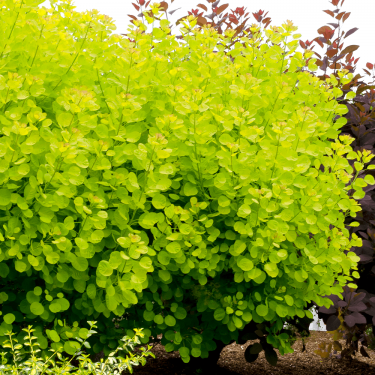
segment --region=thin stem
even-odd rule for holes
[[[24,0],[22,0],[21,3],[20,7],[15,20],[13,24],[7,41],[0,56],[0,59],[2,59],[4,52],[8,44],[8,42],[13,32],[17,21],[19,16],[19,14],[24,3]]]
[[[147,182],[148,175],[150,171],[152,163],[152,161],[155,149],[155,145],[154,148],[153,148],[150,160],[150,163],[147,170],[145,177],[145,181],[142,188],[141,193],[139,200],[139,202],[141,202],[143,195]],[[129,227],[132,224],[135,217],[136,213],[138,209],[138,207],[137,206],[133,213],[132,217],[129,223]]]
[[[278,145],[277,146],[276,152],[275,159],[271,175],[270,180],[270,184],[272,184],[272,180],[275,169],[277,156],[278,156],[278,152],[280,143],[281,133],[279,133]]]
[[[50,180],[45,186],[43,190],[43,192],[44,194],[46,190],[49,185],[53,179],[56,173],[60,168],[63,160],[64,158],[61,156],[60,155],[60,160],[58,166],[59,167],[56,167],[54,172]]]
[[[82,50],[84,44],[87,38],[88,33],[90,28],[91,22],[91,20],[88,25],[84,39],[79,50],[73,60],[71,64],[68,69],[63,76],[64,76],[69,73],[79,55]],[[62,78],[61,78],[57,85],[54,87],[52,91],[54,91],[58,85],[62,82]]]
[[[101,152],[104,145],[104,142],[101,146],[101,147],[92,165],[88,170],[87,173],[88,176],[89,174],[90,170],[91,171],[95,164],[99,156],[100,152]]]

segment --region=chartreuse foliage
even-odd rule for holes
[[[51,9],[35,7],[40,1],[1,1],[0,15],[0,99],[1,103],[0,176],[1,247],[0,262],[2,320],[0,334],[32,321],[43,348],[48,344],[41,332],[44,325],[52,345],[73,353],[78,345],[73,336],[61,337],[62,325],[96,319],[101,338],[92,342],[94,352],[116,348],[118,339],[135,327],[145,327],[143,343],[162,332],[166,351],[178,350],[186,363],[192,357],[207,357],[218,339],[225,343],[237,339],[239,331],[250,321],[270,323],[267,341],[283,353],[291,351],[284,334],[278,335],[286,319],[310,314],[305,308],[310,301],[329,306],[330,301],[321,296],[341,293],[359,259],[349,249],[362,243],[354,233],[351,239],[344,225],[345,214],[355,215],[360,206],[347,195],[345,186],[353,171],[344,156],[352,151],[349,137],[337,137],[345,118],[332,125],[332,118],[348,110],[334,99],[343,93],[337,87],[331,88],[300,69],[306,63],[300,52],[288,57],[298,46],[298,34],[287,40],[297,28],[288,23],[265,32],[273,46],[259,45],[257,28],[230,52],[234,62],[222,52],[234,31],[220,35],[208,28],[192,29],[196,21],[186,20],[181,44],[171,34],[165,19],[148,34],[144,24],[129,29],[129,39],[111,33],[113,21],[95,11],[79,14],[69,2],[51,1]],[[352,184],[360,196],[366,181]],[[365,163],[373,156],[359,152],[357,156]],[[317,70],[312,58],[309,68]],[[335,84],[334,76],[328,83]]]

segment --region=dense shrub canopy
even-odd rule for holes
[[[345,214],[355,215],[360,206],[345,193],[352,169],[343,155],[367,161],[371,155],[352,152],[349,137],[338,137],[338,130],[347,120],[339,118],[333,126],[331,118],[348,110],[333,99],[342,93],[338,88],[330,89],[309,74],[298,70],[306,63],[301,53],[288,57],[297,48],[298,40],[285,41],[296,28],[289,23],[265,32],[274,46],[262,45],[258,50],[257,32],[232,50],[233,63],[217,43],[227,44],[231,31],[222,36],[207,28],[190,30],[195,21],[187,21],[182,43],[169,34],[168,21],[164,20],[148,34],[143,23],[129,31],[129,39],[110,33],[115,28],[111,19],[96,12],[76,13],[69,2],[52,2],[52,9],[34,7],[42,1],[1,1],[0,13],[0,97],[2,109],[0,116],[0,209],[1,213],[0,298],[4,320],[0,326],[0,337],[15,323],[39,322],[39,337],[42,326],[49,326],[48,338],[61,345],[58,322],[97,320],[102,335],[93,347],[96,352],[116,346],[116,339],[123,336],[122,328],[145,327],[145,340],[162,332],[167,350],[179,350],[184,362],[193,357],[206,357],[215,347],[214,339],[229,343],[248,322],[270,322],[268,342],[284,353],[290,350],[285,336],[278,334],[287,318],[310,314],[305,308],[312,300],[329,308],[330,301],[321,296],[341,293],[359,258],[347,250],[361,243],[354,233],[351,239],[344,225]],[[69,352],[77,346],[67,335],[64,348]],[[363,185],[351,185],[361,194]],[[316,69],[312,58],[309,68]],[[330,84],[338,83],[332,75]],[[288,66],[287,74],[279,73]]]

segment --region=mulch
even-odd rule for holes
[[[247,363],[244,357],[244,352],[248,345],[255,343],[257,341],[249,341],[243,345],[239,345],[234,343],[225,347],[222,352],[216,368],[212,368],[209,374],[206,372],[196,372],[191,370],[188,365],[184,364],[179,357],[179,352],[165,352],[164,347],[159,344],[154,346],[152,350],[156,358],[147,357],[147,362],[145,366],[140,366],[134,367],[133,375],[192,375],[197,374],[212,375],[238,375],[259,374],[264,375],[268,374],[273,375],[332,375],[336,374],[349,375],[368,375],[375,374],[375,351],[367,350],[370,358],[366,358],[359,354],[350,361],[344,361],[336,359],[323,359],[313,352],[318,349],[319,343],[324,342],[331,341],[331,336],[328,332],[316,331],[311,331],[311,336],[305,341],[306,351],[302,353],[302,343],[300,339],[293,344],[294,353],[281,356],[278,352],[279,359],[276,367],[269,365],[264,356],[264,352],[261,353],[256,361],[252,363]],[[343,339],[340,343],[344,344]]]

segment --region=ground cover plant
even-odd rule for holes
[[[90,329],[85,332],[76,338],[80,343],[79,349],[71,356],[65,357],[61,354],[62,348],[50,349],[50,355],[46,357],[41,356],[41,351],[38,337],[34,336],[36,331],[30,326],[22,329],[24,336],[21,341],[14,337],[15,334],[11,332],[6,333],[7,340],[3,344],[3,348],[8,350],[0,353],[1,357],[0,370],[0,375],[17,375],[68,374],[73,373],[77,375],[120,375],[127,372],[133,373],[133,366],[146,363],[145,357],[150,356],[155,358],[155,355],[149,351],[150,346],[146,349],[141,347],[141,355],[134,355],[133,353],[135,346],[141,344],[140,340],[143,336],[142,330],[134,329],[135,333],[132,338],[126,336],[120,340],[121,344],[104,359],[94,362],[91,360],[89,355],[85,354],[85,349],[90,347],[88,340],[91,336],[97,333],[94,329],[97,328],[94,322],[88,322]],[[125,358],[120,354],[125,354]],[[75,362],[78,363],[75,367]],[[10,353],[10,360],[8,357]]]
[[[219,34],[212,28],[196,29],[194,16],[185,21],[181,43],[170,35],[169,20],[162,19],[158,28],[153,17],[160,14],[155,3],[145,21],[154,26],[151,33],[145,33],[146,25],[135,21],[126,38],[110,33],[114,27],[111,19],[96,12],[76,13],[70,1],[51,1],[51,9],[37,8],[41,1],[23,1],[2,1],[1,18],[0,97],[2,104],[0,150],[0,207],[2,219],[0,264],[2,316],[0,336],[5,343],[7,330],[22,336],[21,327],[32,322],[41,348],[62,349],[72,356],[81,347],[72,327],[83,329],[89,317],[97,321],[98,338],[90,337],[89,352],[110,354],[125,334],[134,335],[133,328],[144,328],[143,344],[163,333],[162,343],[168,351],[178,350],[183,361],[204,357],[231,341],[257,335],[262,344],[250,347],[245,356],[252,361],[263,348],[271,364],[277,359],[273,348],[278,348],[281,354],[291,352],[290,337],[282,330],[286,320],[312,318],[308,308],[313,301],[330,308],[331,301],[323,296],[341,293],[343,286],[360,276],[356,270],[358,258],[350,249],[362,241],[344,227],[345,213],[354,217],[361,207],[345,192],[352,188],[360,195],[364,186],[347,185],[354,170],[343,156],[367,163],[373,158],[367,151],[353,153],[350,136],[337,136],[346,119],[339,119],[332,126],[332,119],[348,110],[334,99],[342,94],[333,75],[324,83],[301,69],[313,52],[295,53],[299,36],[291,22],[264,32],[273,45],[259,45],[260,30],[256,27],[227,55],[224,50],[236,31]],[[353,76],[338,71],[341,82],[348,83]],[[307,66],[313,71],[317,69],[312,58]]]

